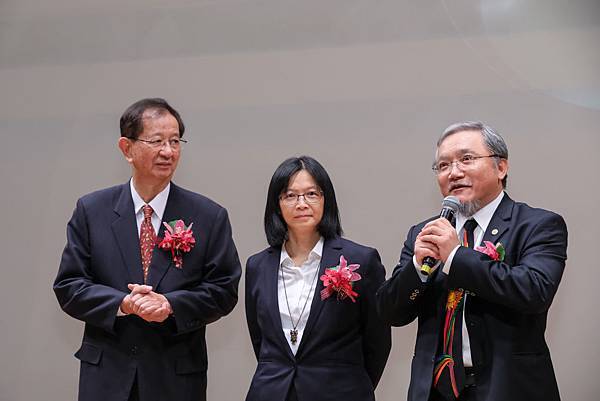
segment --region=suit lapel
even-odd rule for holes
[[[309,316],[296,354],[296,358],[300,355],[306,343],[310,337],[311,332],[315,325],[323,308],[324,303],[321,299],[320,293],[324,288],[323,283],[320,279],[326,268],[337,266],[339,263],[342,247],[339,237],[338,237],[325,241],[317,279],[317,283],[310,310]]]
[[[185,212],[190,210],[189,204],[186,206],[180,190],[175,184],[171,183],[168,199],[157,237],[158,242],[164,237],[165,225],[162,223],[182,219],[187,226],[191,223],[191,215]],[[156,290],[167,271],[174,264],[170,251],[161,249],[156,246],[153,251],[151,263],[149,269],[147,280],[147,284],[151,286]],[[182,267],[185,270],[185,253],[184,256],[184,263]]]
[[[113,222],[111,226],[125,266],[129,274],[131,283],[143,283],[143,277],[139,238],[133,202],[130,189],[129,182],[122,185],[121,194],[114,207],[114,211],[118,217]]]
[[[266,295],[267,303],[274,328],[274,332],[279,339],[281,345],[291,359],[295,358],[290,348],[284,333],[283,332],[281,317],[279,309],[278,292],[278,284],[280,277],[280,270],[279,270],[281,250],[277,248],[272,247],[268,249],[268,256],[265,265],[267,267],[264,271],[264,278],[266,285]]]
[[[500,241],[501,237],[506,233],[510,226],[510,221],[512,214],[512,210],[515,202],[505,193],[503,198],[493,215],[484,234],[482,241],[482,246],[484,241],[489,241],[495,244]]]

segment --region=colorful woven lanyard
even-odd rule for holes
[[[464,291],[461,289],[457,290],[450,290],[448,293],[445,310],[446,310],[443,332],[443,345],[442,352],[437,361],[434,371],[434,386],[437,386],[439,380],[445,369],[447,369],[454,394],[458,398],[459,394],[454,371],[455,362],[453,356],[454,355],[452,347],[455,330],[455,323],[457,318],[461,318],[459,311],[462,311],[462,305],[464,302]],[[463,246],[469,247],[467,230],[463,230]],[[462,353],[460,351],[457,356],[461,357]]]

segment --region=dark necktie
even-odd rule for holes
[[[148,205],[143,206],[144,219],[141,225],[140,232],[140,243],[142,263],[144,283],[146,283],[153,250],[156,243],[156,236],[151,219],[153,211],[152,207]]]
[[[443,334],[440,339],[441,344],[439,348],[440,352],[436,361],[436,365],[434,370],[433,385],[438,392],[447,400],[454,400],[458,398],[464,386],[465,376],[465,371],[463,363],[462,346],[462,330],[464,299],[464,290],[449,290],[445,307],[445,317],[443,329]],[[474,246],[474,231],[477,226],[477,222],[472,218],[465,222],[463,234],[463,246],[473,248]]]

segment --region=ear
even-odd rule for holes
[[[499,159],[497,166],[498,173],[498,177],[500,181],[507,175],[509,167],[509,164],[507,159]]]
[[[118,146],[128,163],[132,163],[133,158],[132,155],[132,145],[133,145],[131,140],[124,137],[120,137],[118,141]]]

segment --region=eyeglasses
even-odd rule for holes
[[[301,196],[307,204],[314,204],[319,203],[323,196],[323,193],[320,191],[310,191],[303,194],[298,194],[291,192],[284,193],[279,196],[280,201],[287,206],[292,206],[296,204],[300,201]]]
[[[469,154],[465,154],[456,160],[451,161],[440,161],[432,166],[432,170],[438,175],[449,174],[451,170],[453,165],[454,165],[462,171],[469,168],[473,167],[477,160],[485,158],[503,158],[499,155],[495,154],[478,156]]]
[[[167,140],[157,139],[152,140],[148,140],[137,138],[130,138],[131,140],[136,141],[142,142],[148,145],[152,148],[157,150],[162,149],[166,146],[167,142],[172,150],[179,150],[183,143],[187,143],[188,141],[181,138],[172,138]]]

